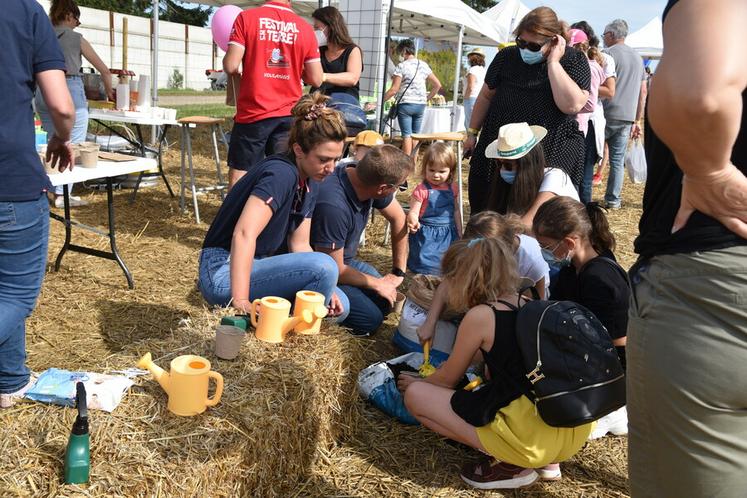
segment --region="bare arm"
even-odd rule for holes
[[[600,85],[598,94],[600,99],[611,99],[614,97],[616,88],[616,77],[609,77]]]
[[[249,312],[250,278],[256,246],[256,240],[267,225],[273,214],[272,209],[260,198],[252,195],[246,203],[233,232],[230,255],[230,277],[232,304],[237,309]]]
[[[652,127],[658,136],[671,149],[684,176],[681,206],[674,223],[673,230],[681,228],[695,209],[715,218],[740,237],[747,237],[747,179],[731,162],[732,149],[739,131],[742,114],[742,94],[747,86],[747,67],[744,63],[743,47],[747,46],[747,32],[743,29],[747,18],[747,3],[724,0],[690,0],[679,2],[670,10],[663,28],[666,51],[652,81],[648,115]],[[723,34],[717,40],[710,36],[714,28]],[[720,57],[712,57],[717,49]]]
[[[435,73],[431,73],[426,79],[426,82],[429,82],[431,86],[431,89],[427,97],[427,100],[431,100],[438,92],[442,86]]]
[[[647,95],[648,86],[645,80],[640,83],[641,84],[635,121],[631,129],[631,138],[638,138],[642,135],[641,122],[644,114]]]
[[[112,78],[109,69],[101,59],[90,44],[85,38],[81,38],[81,52],[84,58],[89,61],[100,74],[104,85],[106,94],[109,100],[114,100],[114,95],[112,85]]]
[[[448,299],[449,285],[447,280],[443,280],[434,293],[430,308],[428,309],[426,319],[417,330],[419,341],[422,344],[432,339],[435,333],[437,323],[441,315],[446,308]]]
[[[549,191],[545,191],[543,192],[539,192],[534,202],[527,212],[521,217],[521,221],[527,229],[527,233],[530,234],[532,233],[532,229],[533,219],[536,213],[540,206],[550,199],[558,195],[554,193]]]
[[[311,218],[306,218],[288,238],[288,249],[290,253],[313,252],[310,242]]]
[[[408,230],[406,224],[406,217],[403,209],[397,200],[393,199],[389,205],[380,211],[383,216],[391,224],[392,246],[392,263],[394,267],[401,269],[405,269],[408,255]],[[397,285],[401,282],[401,277],[396,277],[400,279]]]
[[[394,75],[392,78],[392,84],[385,94],[383,98],[385,102],[392,98],[399,91],[401,84],[402,78],[398,75]]]
[[[36,73],[35,78],[47,106],[54,125],[55,133],[49,140],[46,159],[51,162],[52,167],[58,167],[60,171],[64,171],[68,166],[72,169],[74,157],[70,143],[71,133],[75,118],[75,108],[65,80],[65,73],[60,70],[49,70]]]
[[[496,90],[489,88],[487,84],[483,84],[474,105],[469,125],[469,129],[480,130],[486,117]],[[463,145],[463,155],[465,158],[470,156],[476,144],[476,135],[468,132],[465,137]]]
[[[472,74],[467,74],[466,79],[466,84],[463,93],[466,96],[471,95],[474,86],[476,82],[476,77]]]
[[[360,48],[356,47],[350,52],[345,72],[339,73],[324,73],[324,81],[336,86],[349,87],[355,86],[359,82],[362,71],[362,54]]]
[[[227,51],[223,59],[223,70],[229,75],[240,75],[240,67],[245,51],[245,47],[233,43],[229,43]]]
[[[319,246],[314,248],[319,252],[327,254],[336,262],[339,270],[338,284],[348,285],[361,288],[367,288],[371,289],[389,301],[390,305],[393,305],[397,294],[396,286],[383,278],[378,278],[359,271],[352,267],[344,264],[344,248],[334,249]]]
[[[547,59],[547,68],[553,96],[555,103],[560,110],[566,114],[571,115],[577,114],[583,107],[588,100],[589,92],[580,88],[561,66],[560,61],[565,52],[566,42],[563,37],[556,35],[555,41],[550,50]]]
[[[304,69],[302,77],[304,82],[310,85],[315,88],[318,88],[323,82],[323,71],[321,63],[318,59],[317,61],[312,61],[304,63]]]

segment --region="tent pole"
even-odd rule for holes
[[[464,25],[461,25],[459,31],[457,45],[456,56],[455,75],[453,87],[453,105],[451,113],[451,131],[456,132],[458,127],[457,124],[457,114],[458,98],[459,82],[461,71],[461,65],[464,29]]]
[[[159,82],[158,67],[159,39],[159,0],[153,0],[152,5],[152,16],[153,28],[152,33],[153,39],[152,48],[153,46],[151,75],[152,89],[152,107],[158,107],[158,80]],[[156,145],[158,132],[155,126],[151,127],[152,143]]]
[[[385,45],[383,53],[383,60],[381,84],[378,92],[379,104],[379,133],[384,136],[385,120],[384,109],[385,103],[383,99],[385,92],[387,81],[387,72],[389,52],[389,48],[391,37],[391,27],[395,0],[390,0],[389,11],[387,17],[387,25],[385,41]]]

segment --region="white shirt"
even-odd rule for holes
[[[479,93],[484,82],[485,77],[486,73],[486,67],[478,65],[474,65],[469,68],[467,74],[464,78],[464,82],[463,84],[465,89],[464,98],[470,98],[477,97]],[[474,76],[476,80],[474,85],[470,94],[466,94],[467,82],[467,76],[471,74]]]
[[[427,63],[413,57],[400,63],[395,69],[393,75],[401,77],[400,87],[397,98],[404,93],[400,101],[402,103],[412,103],[427,104],[427,98],[426,79],[433,72]]]
[[[580,201],[579,195],[570,178],[563,170],[556,168],[546,168],[545,171],[544,178],[539,188],[539,192],[551,192],[559,196],[565,196],[570,197],[578,201]]]
[[[535,238],[524,234],[519,235],[520,244],[516,254],[519,276],[530,280],[536,284],[540,279],[544,278],[545,292],[545,299],[549,298],[549,286],[550,282],[548,265],[542,255],[541,248],[538,242]]]

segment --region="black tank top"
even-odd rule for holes
[[[327,47],[321,47],[320,51],[322,68],[325,73],[333,74],[346,72],[349,57],[351,53],[357,46],[353,45],[346,48],[340,56],[332,61],[328,61],[326,57]],[[359,101],[359,82],[355,85],[351,87],[336,86],[325,82],[317,89],[327,96],[333,93],[342,93],[349,94]]]
[[[683,174],[670,150],[655,134],[646,119],[645,135],[644,139],[648,169],[648,173],[643,200],[643,212],[639,225],[639,235],[635,241],[635,251],[645,259],[658,255],[686,253],[713,250],[743,245],[747,245],[747,241],[728,229],[716,220],[697,211],[692,215],[685,226],[675,234],[671,234],[671,228],[681,200],[681,185]],[[743,106],[740,130],[732,150],[731,161],[743,174],[747,174],[747,89],[742,94]],[[670,0],[664,12],[664,20],[672,7],[676,4],[677,0]]]

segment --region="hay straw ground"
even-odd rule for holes
[[[212,330],[222,312],[206,309],[195,287],[198,252],[208,225],[195,225],[191,214],[180,215],[177,201],[169,198],[163,185],[142,191],[133,207],[126,203],[129,191],[115,193],[118,245],[135,278],[135,291],[128,291],[121,271],[113,262],[68,252],[59,273],[48,271],[37,308],[27,323],[28,364],[37,372],[51,367],[105,371],[133,366],[140,354],[149,351],[163,368],[176,355],[190,353],[206,356],[226,378],[226,390],[219,406],[193,418],[179,418],[166,411],[166,397],[157,383],[145,378],[138,381],[114,413],[92,412],[92,475],[90,486],[61,485],[62,458],[75,411],[26,401],[0,413],[0,496],[115,496],[138,497],[308,496],[403,497],[440,496],[487,496],[464,486],[458,477],[459,465],[476,456],[472,451],[446,442],[427,430],[402,425],[386,417],[358,398],[355,388],[356,373],[368,364],[399,354],[389,343],[397,319],[393,315],[374,339],[354,339],[331,325],[318,337],[296,337],[278,347],[247,340],[238,361],[217,361],[212,354]],[[589,443],[575,458],[563,464],[563,481],[541,485],[505,496],[598,497],[627,496],[626,438],[607,438]],[[632,241],[637,232],[642,187],[626,184],[624,208],[609,215],[619,242],[618,254],[626,267],[634,260]],[[383,269],[389,267],[388,249],[381,245],[383,226],[380,216],[370,230],[363,257]],[[74,211],[78,219],[95,225],[105,223],[105,194],[82,192],[92,206]],[[198,171],[202,181],[210,181],[212,168],[206,137],[198,131]],[[214,194],[200,197],[203,219],[212,220],[221,200]],[[167,154],[166,167],[171,183],[178,185],[178,144]],[[54,259],[65,234],[60,224],[52,221],[49,254]],[[105,249],[106,240],[76,231],[74,239]]]

